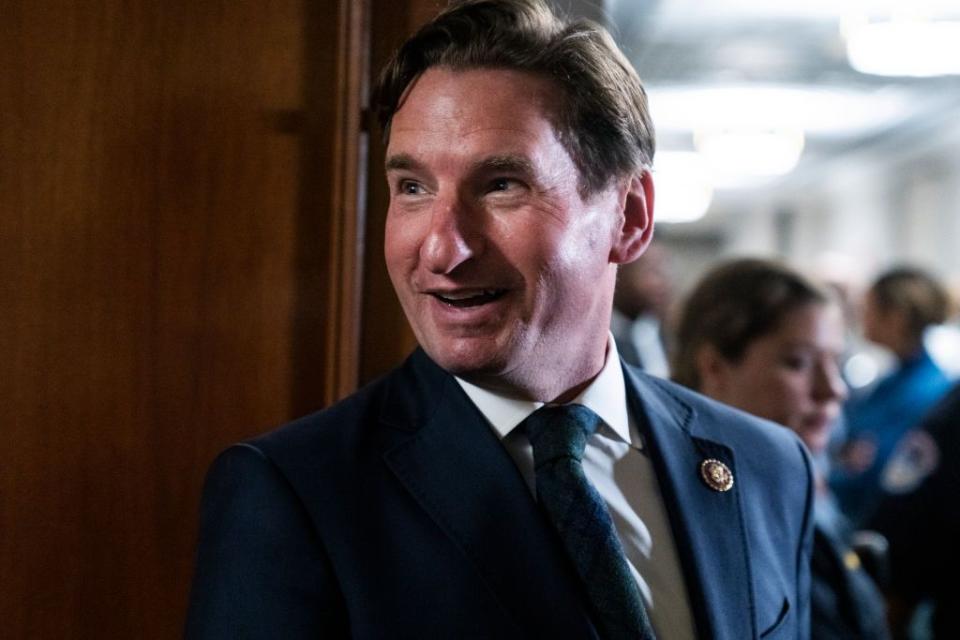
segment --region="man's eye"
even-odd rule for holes
[[[500,192],[513,190],[523,185],[517,180],[503,177],[505,178],[497,178],[491,181],[490,186],[490,192]]]
[[[399,192],[406,195],[419,195],[424,193],[423,186],[414,181],[408,180],[400,181]]]

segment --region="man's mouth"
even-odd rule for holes
[[[478,306],[492,302],[500,298],[506,293],[506,289],[483,289],[481,290],[467,290],[463,291],[439,293],[437,292],[431,293],[435,298],[447,305],[458,308],[466,308]]]

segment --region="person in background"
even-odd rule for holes
[[[851,398],[845,407],[847,437],[833,462],[830,482],[842,510],[857,525],[864,523],[872,516],[884,493],[902,493],[915,487],[918,476],[904,461],[904,456],[894,456],[898,448],[910,449],[913,445],[905,437],[951,386],[949,379],[924,347],[924,334],[928,327],[944,322],[948,314],[948,298],[945,290],[930,274],[916,268],[900,267],[888,271],[875,280],[865,295],[862,320],[864,337],[889,350],[896,357],[897,365],[890,374]]]
[[[827,292],[797,273],[772,261],[744,258],[725,263],[708,272],[694,288],[680,310],[672,367],[674,380],[715,399],[774,422],[769,429],[789,428],[797,434],[815,455],[823,453],[829,440],[831,428],[839,416],[846,391],[837,362],[845,344],[841,312]],[[812,616],[811,637],[818,640],[845,639],[887,639],[883,597],[848,544],[849,531],[831,510],[827,486],[819,480],[816,503],[811,596]]]
[[[669,377],[669,363],[663,340],[663,327],[672,297],[672,284],[668,269],[668,257],[666,251],[659,245],[653,243],[637,261],[621,266],[618,272],[611,323],[611,329],[623,361],[639,367],[649,374],[664,378]]]
[[[927,472],[914,489],[905,493],[885,496],[869,526],[886,537],[889,544],[891,622],[897,638],[905,637],[917,605],[925,600],[932,604],[933,609],[928,631],[929,637],[940,640],[957,638],[960,627],[960,554],[957,549],[960,538],[960,413],[960,384],[956,384],[923,420],[917,431],[917,443],[924,441],[928,459]]]

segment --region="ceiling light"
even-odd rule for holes
[[[797,164],[804,148],[804,134],[802,130],[793,128],[763,128],[741,126],[743,127],[714,130],[697,130],[694,135],[694,145],[702,155],[714,177],[715,183],[727,186],[736,186],[750,182],[755,178],[766,178],[788,174]]]
[[[852,67],[858,71],[871,75],[925,77],[960,74],[960,20],[934,19],[917,13],[898,14],[890,18],[874,21],[864,18],[849,21],[844,30],[846,38],[847,57]]]
[[[651,112],[658,131],[663,132],[742,128],[799,129],[810,135],[845,135],[862,134],[885,126],[901,117],[913,107],[911,94],[903,91],[887,90],[860,91],[843,88],[812,88],[797,85],[736,85],[706,86],[682,85],[651,87],[649,94]]]
[[[713,185],[708,166],[700,154],[690,151],[662,151],[656,155],[654,171],[655,197],[655,220],[659,223],[677,223],[692,222],[703,217],[709,208],[713,195]]]

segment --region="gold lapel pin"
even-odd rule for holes
[[[706,459],[700,465],[700,471],[701,477],[707,486],[717,492],[725,492],[731,489],[734,483],[734,478],[732,473],[728,467],[721,461],[714,459]]]

